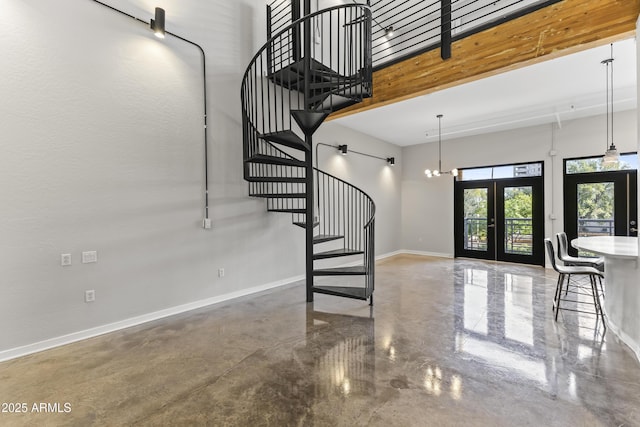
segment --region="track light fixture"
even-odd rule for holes
[[[316,168],[318,167],[318,148],[321,146],[331,147],[338,150],[338,152],[345,156],[348,153],[352,153],[360,155],[367,157],[378,159],[386,162],[390,166],[395,166],[395,157],[381,157],[366,153],[353,150],[349,150],[347,144],[339,145],[332,145],[320,142],[316,144],[315,150]]]
[[[157,37],[163,39],[165,36],[165,10],[156,6],[155,11],[155,18],[150,20],[150,27],[156,36]]]
[[[394,31],[393,26],[388,26],[390,27],[385,28],[385,35],[388,37],[392,37],[394,35]]]

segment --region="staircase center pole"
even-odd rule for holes
[[[313,260],[314,252],[313,244],[314,230],[314,181],[313,158],[312,154],[314,150],[308,150],[305,155],[306,165],[305,175],[306,179],[305,186],[306,198],[305,203],[306,215],[305,213],[306,228],[305,226],[306,234],[306,250],[306,302],[313,302],[314,297],[313,288],[314,278],[313,274],[314,264]],[[305,142],[312,148],[312,134],[305,134]]]
[[[313,292],[314,277],[313,274],[313,253],[314,217],[314,186],[313,177],[314,173],[313,166],[313,146],[312,135],[313,131],[309,130],[305,130],[305,142],[309,148],[305,155],[306,163],[306,180],[305,184],[306,200],[306,272],[307,302],[312,302],[314,297]],[[311,58],[312,54],[311,49],[311,21],[307,20],[304,24],[304,50],[303,54],[304,74],[304,94],[305,112],[310,109],[309,101],[311,90]],[[305,16],[310,15],[310,0],[304,0],[304,12]]]

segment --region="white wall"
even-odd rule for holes
[[[444,169],[471,167],[534,161],[544,161],[545,175],[545,236],[552,236],[563,229],[562,169],[564,158],[603,155],[605,148],[605,115],[589,118],[562,122],[560,129],[556,124],[544,125],[476,136],[442,141],[442,160]],[[403,148],[404,162],[402,184],[402,238],[401,245],[403,249],[452,256],[454,251],[453,232],[453,178],[449,176],[427,179],[424,175],[424,170],[438,168],[438,144],[428,143]],[[637,110],[615,113],[615,143],[620,152],[637,151]],[[553,147],[557,154],[553,157],[548,156]],[[552,221],[549,215],[553,213],[557,219]]]

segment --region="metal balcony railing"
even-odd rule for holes
[[[372,52],[374,69],[378,69],[430,50],[440,48],[442,58],[448,58],[451,54],[451,43],[476,33],[530,13],[562,0],[372,0],[362,1],[350,0],[354,3],[365,3],[371,6],[373,23],[372,34]],[[267,37],[299,18],[307,0],[276,0],[267,7]],[[295,51],[296,42],[292,40],[290,48]],[[319,23],[313,23],[316,28],[322,27]]]

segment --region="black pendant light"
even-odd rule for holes
[[[613,140],[613,64],[614,60],[613,55],[613,44],[611,44],[611,57],[600,62],[606,65],[606,122],[607,126],[606,143],[606,149],[603,160],[604,165],[618,162],[619,158],[619,154]]]

